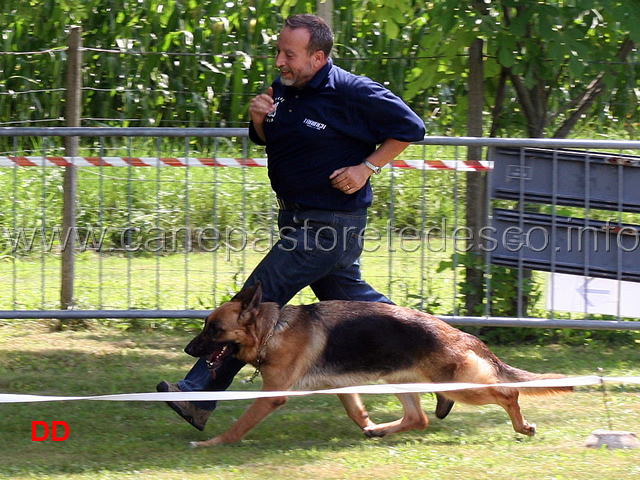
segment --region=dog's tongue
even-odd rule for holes
[[[207,364],[211,372],[214,379],[216,375],[216,370],[222,362],[223,359],[230,354],[231,350],[227,344],[218,349],[208,356],[207,360]]]

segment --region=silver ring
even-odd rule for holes
[[[350,185],[347,184],[346,187],[347,190],[350,190],[351,186],[350,188]]]

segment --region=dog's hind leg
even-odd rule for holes
[[[373,427],[377,425],[371,421],[368,413],[359,395],[357,394],[339,394],[338,396],[342,403],[349,417],[362,429]]]
[[[402,404],[404,409],[404,416],[400,419],[395,421],[366,428],[364,430],[365,435],[370,438],[375,437],[383,437],[390,434],[402,432],[417,429],[421,430],[427,428],[429,421],[420,404],[420,396],[416,393],[395,394]]]
[[[512,422],[513,427],[516,432],[529,436],[535,436],[536,432],[536,424],[529,424],[523,417],[518,401],[519,393],[517,390],[509,389],[508,392],[501,388],[500,391],[496,396],[497,400],[496,403],[505,409],[509,415]]]
[[[444,419],[448,415],[452,408],[455,402],[439,393],[435,393],[437,401],[437,403],[435,411],[436,417],[440,419]]]
[[[464,390],[449,392],[447,395],[459,402],[474,405],[482,405],[495,404],[500,406],[506,410],[512,422],[513,428],[516,432],[529,436],[534,436],[536,432],[536,426],[527,422],[522,415],[518,402],[519,394],[518,390],[512,388],[488,387],[488,388],[469,390]]]

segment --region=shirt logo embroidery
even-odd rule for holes
[[[303,122],[307,127],[313,128],[317,130],[323,130],[326,128],[326,124],[325,124],[305,118]]]
[[[284,102],[285,99],[282,97],[277,97],[274,101],[274,108],[272,112],[268,113],[265,119],[266,122],[273,122],[275,117],[277,113],[277,109],[280,103]]]

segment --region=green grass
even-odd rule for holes
[[[547,398],[522,397],[520,404],[527,419],[538,425],[538,436],[528,439],[513,433],[506,412],[497,406],[471,407],[457,404],[447,419],[438,421],[433,414],[435,402],[431,395],[423,395],[423,407],[432,420],[428,430],[394,435],[383,439],[367,440],[348,418],[336,398],[321,395],[295,398],[252,431],[242,443],[208,449],[190,449],[189,441],[207,439],[226,430],[248,405],[247,401],[222,402],[203,433],[196,431],[160,402],[68,402],[3,404],[0,408],[0,478],[137,479],[281,479],[400,479],[404,478],[471,479],[605,479],[632,478],[640,472],[640,450],[594,450],[583,447],[592,430],[610,427],[640,433],[640,389],[607,383],[607,410],[602,392],[597,387],[581,388],[574,394]],[[88,395],[152,391],[160,379],[177,380],[193,363],[181,350],[194,332],[121,332],[95,324],[87,331],[50,333],[46,322],[0,322],[0,392],[60,395]],[[591,374],[600,367],[606,375],[638,376],[637,345],[611,347],[588,345],[578,347],[521,345],[493,348],[500,357],[516,366],[536,371],[556,371],[570,375]],[[31,421],[67,421],[71,435],[66,442],[31,442]],[[392,420],[402,414],[398,403],[393,396],[369,395],[364,398],[374,421]],[[238,376],[232,390],[259,389],[259,380],[251,386],[240,383],[253,372],[247,367]]]
[[[255,247],[250,239],[246,248],[241,251],[222,246],[217,252],[203,253],[191,252],[187,255],[183,252],[160,256],[99,255],[89,251],[78,254],[75,269],[75,296],[77,309],[211,309],[236,292],[258,262],[264,257],[267,244],[263,237]],[[408,239],[401,242],[395,237],[391,252],[385,237],[367,242],[367,250],[361,259],[364,278],[379,291],[390,294],[396,303],[413,307],[423,300],[423,307],[435,311],[436,304],[445,306],[439,313],[452,312],[453,287],[448,274],[435,273],[440,260],[446,258],[444,254],[417,250]],[[59,252],[50,252],[42,256],[23,257],[18,259],[0,258],[0,280],[8,287],[0,291],[0,309],[59,309],[61,261]],[[307,288],[297,300],[308,301],[314,299],[311,291]]]

